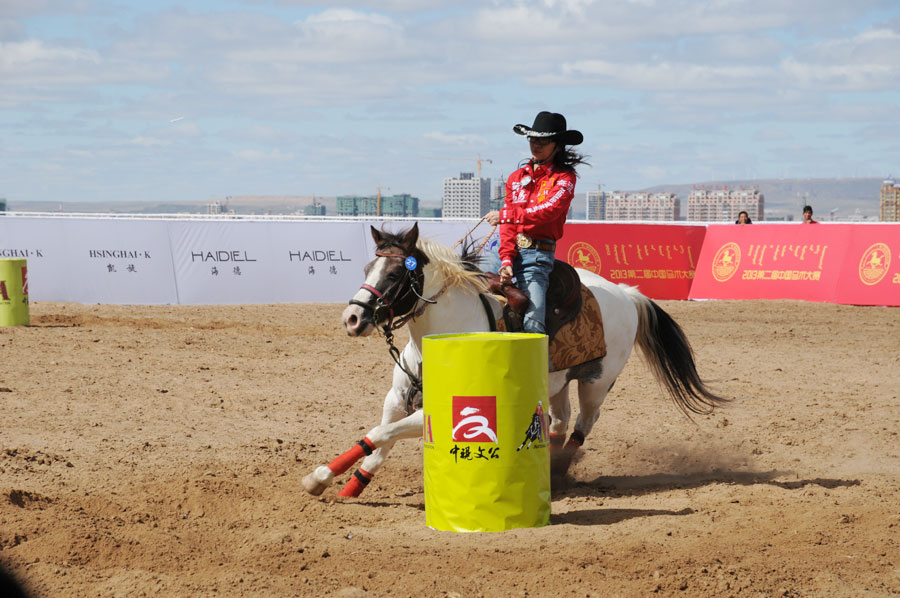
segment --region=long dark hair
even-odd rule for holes
[[[589,166],[592,165],[586,161],[589,156],[584,155],[577,152],[571,147],[567,147],[563,144],[555,136],[552,139],[557,145],[559,149],[553,156],[553,167],[557,170],[569,171],[579,176],[575,167],[582,164]],[[525,164],[530,163],[532,159],[521,162],[520,167]]]
[[[554,155],[553,162],[555,168],[561,170],[568,170],[579,176],[575,167],[582,164],[589,166],[591,165],[585,160],[589,157],[575,151],[571,147],[567,147],[557,142],[559,149]]]

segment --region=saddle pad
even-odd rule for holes
[[[560,328],[549,342],[549,356],[551,364],[551,371],[563,370],[602,357],[606,356],[606,349],[602,319],[600,308],[595,296],[586,286],[581,284],[582,308],[576,318]]]
[[[606,349],[602,319],[600,308],[596,298],[590,290],[582,284],[581,288],[582,308],[576,318],[561,327],[549,342],[549,357],[551,366],[550,371],[560,371],[602,357],[606,356]],[[505,320],[501,317],[496,317],[496,331],[506,332]]]

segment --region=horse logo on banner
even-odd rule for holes
[[[868,248],[863,255],[860,261],[859,268],[859,276],[861,281],[865,284],[870,286],[876,284],[882,280],[889,270],[891,261],[890,249],[885,243],[875,243]]]
[[[601,269],[601,260],[599,252],[592,246],[585,242],[577,241],[568,249],[566,261],[571,265],[594,273],[600,275]]]
[[[735,242],[729,242],[724,245],[718,250],[713,259],[712,266],[712,275],[715,280],[722,283],[727,282],[735,273],[738,269],[741,258],[741,253],[740,248]]]

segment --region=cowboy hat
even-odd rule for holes
[[[533,126],[529,127],[523,124],[518,124],[513,127],[515,133],[529,137],[538,137],[543,138],[552,137],[556,137],[565,145],[577,145],[583,142],[583,137],[582,133],[576,130],[566,130],[566,118],[561,114],[542,111],[535,117]]]

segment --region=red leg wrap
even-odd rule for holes
[[[565,435],[559,435],[549,434],[549,449],[551,453],[556,451],[562,448],[565,441]]]
[[[340,497],[358,497],[366,487],[371,480],[373,475],[360,468],[353,474],[353,475],[345,486],[338,495]]]
[[[576,452],[578,448],[582,446],[585,438],[583,434],[575,429],[571,435],[568,441],[565,446],[566,451]]]
[[[355,446],[338,457],[328,464],[329,469],[336,475],[342,474],[355,464],[358,460],[364,456],[372,453],[376,447],[368,438],[364,438]]]

